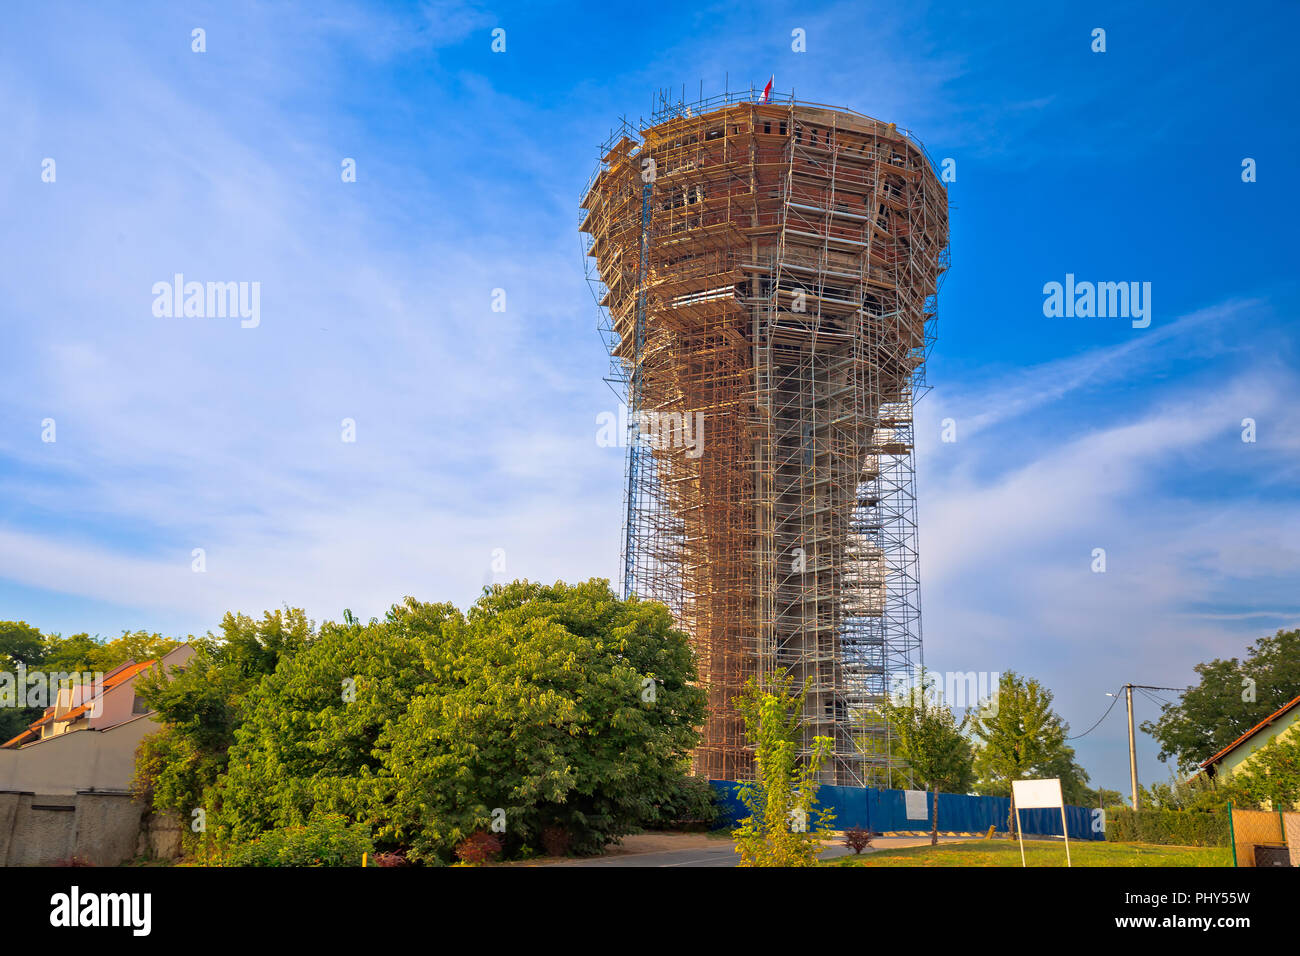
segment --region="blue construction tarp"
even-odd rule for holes
[[[925,816],[908,817],[906,791],[900,790],[821,785],[818,790],[818,807],[831,809],[836,816],[829,828],[839,830],[851,827],[862,827],[878,833],[905,831],[929,832],[934,807],[932,794],[925,794]],[[985,833],[991,826],[1004,833],[1007,829],[1010,799],[1002,797],[939,793],[939,828],[940,832]],[[732,827],[748,813],[736,794],[740,784],[724,781],[710,781],[715,790],[720,808],[718,827]],[[1020,812],[1021,825],[1026,836],[1061,836],[1061,812],[1056,809],[1027,809]],[[1104,840],[1104,832],[1094,832],[1092,809],[1067,805],[1065,815],[1071,839]]]

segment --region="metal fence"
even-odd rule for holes
[[[883,834],[903,832],[931,832],[934,795],[915,791],[823,785],[818,789],[818,808],[830,809],[836,815],[830,829],[841,830],[851,827],[861,827]],[[1007,832],[1010,807],[1010,798],[939,793],[938,828],[941,833],[987,833],[990,827]],[[1070,839],[1105,840],[1100,811],[1076,806],[1066,806],[1065,815]],[[1021,825],[1026,836],[1061,836],[1061,811],[1054,809],[1025,809],[1020,812]],[[718,826],[733,826],[749,813],[736,795],[740,784],[726,781],[712,781],[721,809]]]

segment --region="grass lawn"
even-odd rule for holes
[[[1018,842],[996,839],[887,850],[826,860],[822,866],[892,866],[1021,867],[1021,858]],[[1232,866],[1231,849],[1211,847],[1178,847],[1143,844],[1071,841],[1070,846],[1071,859],[1074,866],[1107,867],[1215,867]],[[1065,846],[1059,842],[1026,840],[1025,855],[1028,866],[1066,866]]]

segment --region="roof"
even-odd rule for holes
[[[159,659],[153,659],[140,663],[129,662],[116,668],[99,683],[90,685],[99,687],[99,693],[77,707],[57,716],[54,708],[49,708],[47,713],[14,738],[0,745],[0,749],[10,748],[19,744],[29,737],[35,736],[39,728],[50,722],[60,723],[69,722],[81,716],[110,690],[122,684],[157,663]]]
[[[1199,766],[1205,768],[1215,763],[1265,727],[1269,725],[1290,710],[1300,705],[1300,696],[1297,696],[1270,715],[1250,730],[1243,734],[1230,744],[1208,759],[1202,762]]]

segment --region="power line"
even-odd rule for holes
[[[1080,739],[1095,730],[1104,721],[1120,698],[1118,694],[1108,695],[1112,697],[1112,702],[1100,719],[1086,731],[1081,734],[1066,738],[1067,741]],[[1188,688],[1159,687],[1152,685],[1131,685],[1136,689],[1144,691],[1159,690],[1175,691],[1181,693],[1185,692]],[[1157,703],[1172,703],[1157,698],[1149,694],[1145,694],[1149,699]]]
[[[1100,719],[1088,730],[1081,734],[1071,737],[1067,737],[1066,740],[1074,740],[1082,738],[1097,728],[1105,719],[1109,714],[1119,699],[1118,694],[1112,695],[1112,702]]]

